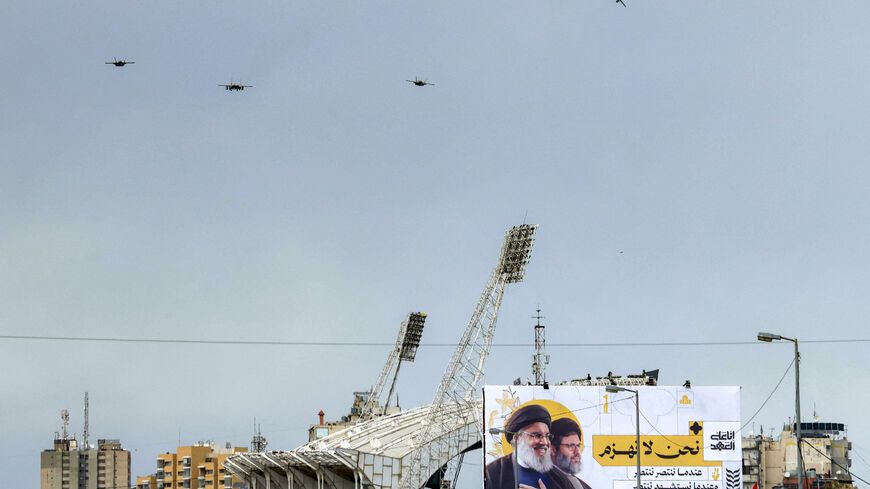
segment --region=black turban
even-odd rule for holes
[[[569,418],[559,418],[551,423],[550,429],[555,439],[564,437],[574,433],[578,435],[578,437],[582,437],[581,431],[579,426],[576,422]]]
[[[510,443],[514,434],[518,432],[528,425],[539,422],[546,424],[549,428],[551,424],[551,418],[547,409],[540,405],[535,404],[532,404],[521,407],[512,413],[505,427],[506,432],[505,436],[508,443]]]

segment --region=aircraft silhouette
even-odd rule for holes
[[[430,83],[426,81],[421,80],[417,79],[416,76],[414,80],[405,80],[417,86],[424,86],[429,85],[434,86],[435,84],[434,83]]]
[[[109,64],[113,65],[117,67],[122,67],[126,65],[127,64],[135,64],[135,61],[118,60],[114,57],[112,62],[105,62],[105,64]]]
[[[217,86],[220,86],[225,87],[226,90],[233,91],[241,91],[245,89],[246,88],[252,87],[254,86],[247,85],[243,85],[240,79],[240,83],[236,83],[231,80],[231,84],[221,84]]]
[[[623,0],[616,0],[616,3],[620,3],[625,7],[627,7]]]

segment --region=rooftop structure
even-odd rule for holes
[[[555,385],[588,386],[604,386],[608,385],[629,386],[654,386],[658,384],[659,369],[648,371],[644,370],[641,374],[623,376],[613,375],[611,371],[605,376],[592,378],[588,373],[586,378],[569,380],[561,382]]]
[[[119,439],[99,439],[95,448],[88,443],[88,396],[85,392],[84,410],[85,418],[85,443],[80,445],[74,435],[70,436],[68,428],[69,422],[69,411],[65,409],[61,411],[62,428],[60,432],[55,432],[53,448],[42,451],[40,457],[40,489],[112,489],[130,487],[130,452],[123,449]]]
[[[75,439],[55,440],[54,448],[41,452],[40,475],[40,489],[110,489],[130,487],[130,452],[122,448],[119,439],[99,439],[96,448],[78,447]]]

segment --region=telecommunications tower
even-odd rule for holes
[[[535,377],[535,385],[542,385],[546,384],[546,367],[549,363],[550,357],[545,351],[545,326],[541,324],[541,319],[545,318],[541,314],[541,308],[536,309],[537,315],[533,317],[537,322],[534,328],[535,338],[535,353],[533,357],[532,369]]]
[[[85,449],[89,449],[89,408],[88,393],[86,390],[84,397],[84,426],[83,441]]]

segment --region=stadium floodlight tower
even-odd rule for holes
[[[414,362],[421,338],[427,315],[421,312],[412,312],[402,324],[399,331],[395,346],[391,352],[380,374],[369,395],[360,417],[360,421],[368,419],[373,415],[383,414],[389,405],[390,399],[394,390],[402,361]],[[381,393],[389,376],[393,369],[395,370],[387,398],[380,412],[376,411]]]
[[[506,231],[497,266],[493,270],[469,322],[450,360],[434,397],[432,408],[424,424],[425,428],[419,431],[413,439],[415,449],[409,464],[403,467],[400,489],[420,489],[433,474],[440,475],[440,487],[454,487],[462,459],[459,436],[453,428],[462,422],[455,413],[473,411],[474,397],[480,393],[486,363],[494,335],[498,313],[506,284],[522,282],[526,267],[529,262],[537,225],[525,224],[512,227]],[[474,413],[478,436],[482,440],[482,420],[478,411]],[[459,453],[458,458],[450,456]],[[457,405],[463,409],[456,410]]]

